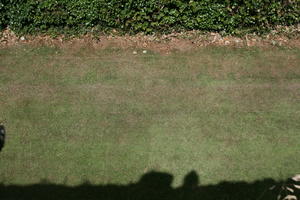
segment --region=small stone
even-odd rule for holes
[[[271,41],[272,45],[276,45],[278,43],[274,40]]]
[[[133,54],[136,55],[137,55],[137,51],[133,51]]]
[[[21,36],[20,40],[23,41],[25,41],[25,37],[23,36]]]
[[[229,45],[230,43],[230,41],[225,41],[225,45]]]
[[[300,174],[295,175],[293,178],[292,176],[292,180],[297,181],[295,182],[300,181]]]
[[[147,50],[143,50],[143,54],[146,54],[147,52]]]
[[[288,195],[282,200],[297,200],[297,197],[293,195]]]

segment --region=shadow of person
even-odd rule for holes
[[[129,199],[140,200],[160,200],[171,199],[172,189],[171,185],[173,181],[173,177],[171,174],[160,172],[151,171],[151,172],[144,174],[137,183],[129,187],[129,191],[128,195]]]
[[[224,181],[217,184],[205,185],[200,185],[199,176],[195,171],[192,171],[187,174],[183,180],[182,186],[175,188],[171,187],[173,180],[173,175],[162,172],[152,171],[141,176],[141,177],[137,182],[126,185],[107,184],[105,185],[95,185],[87,182],[77,186],[69,186],[61,184],[54,184],[47,181],[31,185],[5,185],[0,183],[0,199],[41,200],[58,200],[62,199],[67,200],[129,200],[212,200],[272,200],[277,199],[280,188],[270,190],[274,185],[281,186],[282,182],[275,181],[272,179],[265,179],[252,182],[238,181]]]
[[[280,182],[276,182],[271,179],[267,179],[256,181],[252,183],[248,183],[244,181],[240,181],[232,182],[224,181],[214,185],[200,185],[199,177],[197,173],[193,170],[186,175],[183,181],[183,185],[173,190],[175,194],[173,199],[180,200],[241,200],[239,199],[248,200],[258,200],[256,199],[265,200],[273,200],[277,198],[277,194],[279,193],[278,188],[276,189],[270,190],[273,186],[282,184]]]
[[[197,173],[195,173],[197,172],[193,170],[187,174],[184,179],[184,182],[182,187],[188,189],[194,189],[198,187],[200,183],[199,181],[199,177]]]
[[[182,186],[174,190],[174,197],[178,200],[186,200],[199,199],[199,185],[200,183],[198,173],[197,175],[196,171],[193,170],[190,172],[184,177]],[[201,197],[200,199],[202,199]]]

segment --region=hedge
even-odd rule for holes
[[[299,23],[300,19],[300,0],[191,0],[1,0],[0,7],[0,28],[4,28],[8,26],[17,33],[35,33],[56,31],[66,33],[80,33],[93,30],[99,30],[103,31],[113,29],[129,33],[134,33],[143,32],[147,33],[160,32],[168,32],[186,30],[197,30],[219,32],[230,34],[236,34],[252,32],[262,33],[271,29],[278,25],[294,25]]]

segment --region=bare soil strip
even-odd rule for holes
[[[172,51],[189,51],[200,47],[213,46],[253,47],[279,47],[300,48],[300,24],[297,28],[281,27],[277,30],[272,31],[271,33],[263,36],[259,36],[255,34],[251,34],[240,37],[228,36],[222,36],[218,33],[205,33],[198,31],[191,31],[179,33],[175,33],[164,35],[146,35],[142,34],[132,35],[124,35],[120,36],[117,32],[116,35],[84,35],[76,37],[68,37],[61,35],[54,38],[48,35],[28,36],[18,36],[9,30],[0,31],[0,48],[10,46],[21,44],[42,45],[51,45],[62,47],[72,47],[79,48],[83,46],[93,47],[99,49],[111,48],[112,47],[124,49],[129,49],[133,48],[142,49],[147,49],[161,53],[169,53]]]

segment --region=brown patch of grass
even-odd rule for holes
[[[32,86],[21,84],[12,84],[0,89],[0,91],[2,94],[2,98],[6,98],[5,104],[9,104],[9,102],[17,102],[22,99],[34,96],[42,101],[46,101],[50,99],[51,98],[55,98],[55,96],[56,92],[60,89],[56,89],[51,86],[47,84],[43,84],[34,86],[30,85]]]

